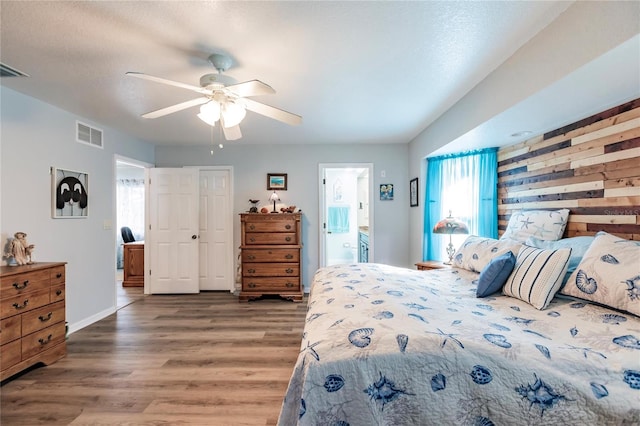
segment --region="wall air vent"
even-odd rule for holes
[[[9,66],[3,63],[0,63],[0,77],[29,77],[29,75],[23,72]]]
[[[77,127],[77,136],[76,138],[77,142],[93,146],[94,147],[103,148],[103,134],[102,130],[95,128],[83,123],[76,121]]]

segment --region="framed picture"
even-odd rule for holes
[[[394,189],[393,184],[381,184],[380,187],[380,200],[384,201],[389,200],[393,200],[394,196]]]
[[[410,181],[410,207],[414,207],[418,206],[418,179],[417,177],[411,180]]]
[[[52,218],[84,218],[88,217],[88,203],[89,199],[88,194],[89,186],[87,173],[52,167],[51,169],[52,181]]]
[[[267,173],[267,190],[287,190],[287,174],[283,173]]]

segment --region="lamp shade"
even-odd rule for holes
[[[276,192],[274,191],[270,197],[270,201],[279,201],[279,198]]]
[[[246,111],[243,106],[235,102],[227,102],[222,106],[223,126],[226,128],[232,127],[237,125],[243,120],[246,115]]]
[[[467,225],[463,222],[451,216],[451,212],[449,216],[437,222],[433,229],[433,233],[438,234],[468,234],[469,232]]]
[[[214,101],[210,101],[200,107],[200,112],[197,116],[203,121],[211,126],[215,126],[215,122],[219,120],[220,116],[220,106],[218,102]]]

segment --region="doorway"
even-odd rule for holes
[[[145,199],[145,189],[144,182],[145,168],[152,165],[131,159],[115,155],[115,212],[116,222],[114,231],[116,235],[116,265],[116,298],[115,305],[117,309],[127,305],[142,295],[143,291],[142,287],[123,287],[124,271],[124,257],[122,227],[129,227],[133,238],[137,241],[144,241]]]
[[[319,263],[320,267],[348,263],[373,262],[373,217],[370,199],[372,192],[373,165],[369,163],[351,163],[347,164],[319,164],[320,200],[320,256]]]

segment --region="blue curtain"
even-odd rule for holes
[[[430,158],[427,158],[426,197],[424,220],[424,237],[423,260],[447,260],[446,247],[449,243],[449,237],[444,235],[436,235],[431,232],[437,222],[451,214],[468,225],[470,235],[475,235],[494,238],[498,237],[497,216],[497,147]],[[453,235],[452,242],[457,249],[464,240],[467,235]]]

